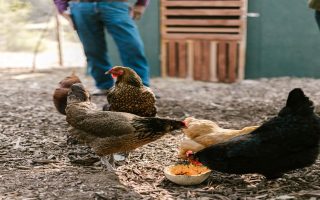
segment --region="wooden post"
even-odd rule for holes
[[[57,12],[55,16],[56,22],[56,36],[57,42],[58,54],[59,66],[63,66],[64,65],[63,62],[62,44],[61,37],[61,31],[60,20]]]
[[[246,49],[247,37],[246,39],[247,33],[247,24],[246,20],[247,20],[246,14],[247,16],[248,4],[248,0],[243,0],[243,8],[242,6],[243,15],[239,17],[241,18],[243,22],[241,26],[241,31],[242,39],[240,40],[239,49],[239,60],[238,75],[237,80],[243,80],[245,75],[245,65],[246,53]]]
[[[163,13],[164,8],[163,5],[163,1],[161,1],[159,2],[160,6],[160,16],[161,20],[160,27],[160,40],[161,50],[160,54],[161,70],[161,76],[163,77],[167,77],[167,58],[168,54],[167,49],[167,44],[168,44],[166,40],[165,41],[163,37],[164,31],[164,26],[162,22],[164,19],[165,21],[165,17]]]
[[[217,72],[217,42],[215,41],[211,41],[210,50],[210,79],[212,82],[216,82],[218,81]]]
[[[193,74],[194,68],[194,41],[190,40],[185,41],[187,42],[187,66],[188,64],[187,73],[187,79],[192,80],[193,80],[194,72]]]

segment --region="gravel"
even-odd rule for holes
[[[67,75],[71,74],[72,69],[57,68],[57,69],[32,73],[5,72],[0,74],[1,85],[0,104],[0,199],[132,199],[247,199],[320,199],[320,159],[312,166],[285,174],[282,178],[270,181],[259,175],[254,174],[242,175],[233,175],[214,172],[209,179],[200,185],[186,187],[177,185],[165,179],[163,172],[165,166],[179,162],[176,156],[179,143],[183,138],[180,132],[169,134],[159,140],[132,151],[128,159],[120,164],[115,172],[107,172],[103,166],[93,158],[97,158],[88,147],[76,145],[66,145],[66,134],[68,127],[64,116],[57,113],[52,102],[52,94],[59,81]],[[221,126],[225,128],[240,128],[246,126],[257,125],[271,117],[275,116],[284,105],[289,91],[296,87],[301,87],[314,102],[317,109],[320,102],[320,80],[308,78],[294,78],[285,77],[279,78],[252,80],[246,80],[239,83],[229,84],[199,82],[181,79],[157,78],[152,79],[152,87],[159,98],[157,104],[159,109],[158,116],[182,119],[188,116],[216,121]],[[94,88],[92,79],[84,74],[84,68],[76,68],[77,73],[89,90]],[[93,97],[92,101],[101,107],[106,101],[106,97]],[[87,165],[72,162],[79,157],[93,161]]]

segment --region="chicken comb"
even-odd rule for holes
[[[197,160],[193,158],[194,154],[193,151],[189,150],[186,152],[186,154],[188,159],[190,163],[191,163],[196,166],[202,166],[202,163]]]
[[[196,119],[192,116],[185,118],[184,121],[186,124],[186,126],[188,126],[190,122],[194,119]]]

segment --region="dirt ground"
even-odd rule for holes
[[[66,144],[66,133],[68,125],[65,121],[65,117],[57,113],[52,102],[52,94],[59,81],[65,76],[71,73],[71,69],[55,69],[55,70],[30,74],[0,73],[1,86],[0,99],[0,199],[78,199],[199,199],[203,200],[216,199],[320,199],[320,158],[313,166],[285,174],[282,178],[272,181],[268,181],[263,177],[255,174],[241,175],[232,175],[213,172],[209,179],[200,185],[185,187],[173,184],[164,177],[163,167],[179,162],[176,157],[178,144],[183,138],[183,134],[169,134],[157,141],[144,146],[132,152],[127,160],[119,166],[115,172],[107,172],[99,162],[86,166],[69,161],[80,155],[86,156],[90,154],[89,149],[83,146],[71,146]],[[283,78],[248,80],[234,84],[226,84],[208,83],[177,79],[163,79],[157,78],[152,80],[152,87],[159,98],[157,103],[159,110],[158,116],[168,116],[180,119],[190,116],[213,120],[223,127],[228,128],[240,128],[246,126],[260,124],[267,119],[275,115],[284,104],[289,91],[296,87],[301,87],[316,105],[320,105],[320,79]],[[87,87],[93,89],[92,78],[84,76],[83,69],[76,69]],[[91,100],[101,106],[106,101],[106,97],[95,97]]]

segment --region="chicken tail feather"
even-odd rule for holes
[[[163,135],[166,133],[183,128],[185,128],[185,123],[181,121],[172,119],[153,117],[148,117],[144,118],[137,118],[133,119],[133,123],[132,124],[136,131],[145,134],[140,134],[140,136],[143,136],[148,137],[151,135]]]
[[[313,102],[309,100],[309,99],[300,88],[294,88],[289,94],[286,104],[286,108],[298,114],[308,114],[312,113],[314,109]]]

